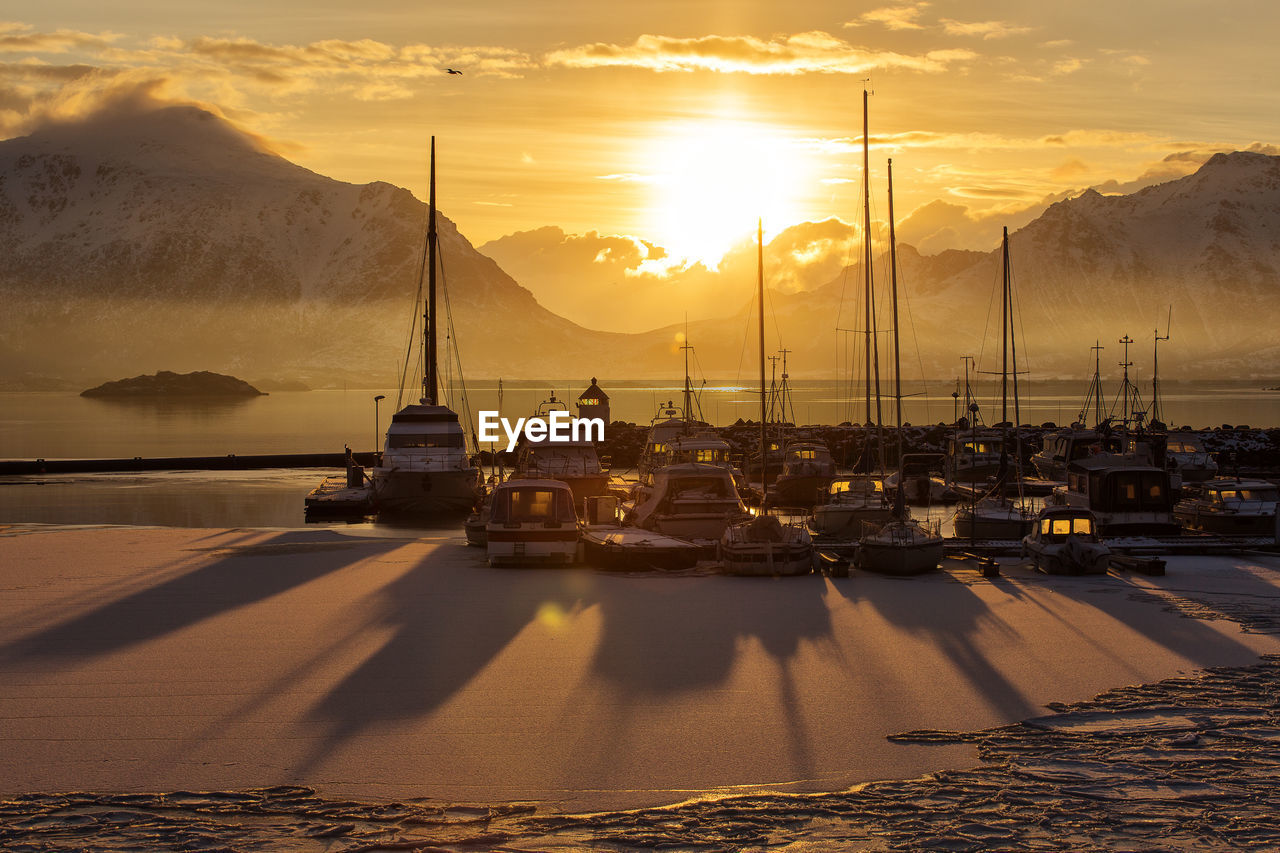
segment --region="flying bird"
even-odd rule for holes
[[[448,74],[461,75],[463,72],[451,68],[447,68],[446,70]]]

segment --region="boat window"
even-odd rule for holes
[[[1142,484],[1140,472],[1132,471],[1126,471],[1115,474],[1113,481],[1114,486],[1112,508],[1116,510],[1138,510],[1141,504],[1140,495]]]
[[[716,449],[700,449],[693,452],[693,460],[697,462],[706,463],[713,463],[719,461],[719,455]]]
[[[1142,473],[1142,496],[1141,503],[1145,509],[1163,509],[1168,504],[1165,478],[1163,474],[1154,471]]]
[[[1072,528],[1072,532],[1078,534],[1088,535],[1092,534],[1093,530],[1092,519],[1085,517],[1078,517],[1073,519]]]
[[[394,433],[387,436],[387,448],[392,449],[429,448],[462,448],[464,444],[464,436],[460,433],[430,434],[402,434]]]
[[[1041,534],[1046,535],[1050,534],[1053,520],[1049,518],[1045,518],[1041,520],[1040,530]]]
[[[1234,501],[1238,499],[1239,495],[1235,490],[1222,490],[1218,492],[1218,496],[1221,501]]]
[[[559,489],[549,489],[533,487],[505,489],[491,511],[491,520],[501,523],[538,522],[552,520],[566,521],[573,517],[572,499],[569,492]]]
[[[1064,536],[1071,533],[1072,523],[1072,519],[1068,518],[1056,518],[1052,520],[1052,534],[1058,536]]]
[[[1278,491],[1273,488],[1249,488],[1240,490],[1241,499],[1247,501],[1252,501],[1273,502],[1277,501]]]

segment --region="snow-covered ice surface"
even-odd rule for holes
[[[88,793],[34,794],[0,802],[0,846],[12,851],[129,850],[288,850],[311,851],[443,850],[786,850],[1156,850],[1199,851],[1274,850],[1280,847],[1277,722],[1280,705],[1280,658],[1271,655],[1255,666],[1212,669],[1201,674],[1115,690],[1033,721],[976,732],[911,732],[894,736],[894,741],[976,743],[984,764],[971,769],[942,772],[920,779],[869,783],[841,793],[817,795],[768,794],[700,799],[669,807],[583,815],[541,815],[533,804],[460,805],[421,800],[373,804],[325,799],[304,787],[283,787],[234,792],[106,795]]]
[[[1269,654],[1243,665],[1212,666],[1144,684],[1109,689],[1085,701],[1059,702],[1013,717],[1021,721],[972,731],[911,730],[888,736],[894,749],[973,748],[974,765],[910,779],[866,782],[834,793],[775,793],[753,784],[750,792],[687,793],[677,805],[559,814],[552,803],[509,800],[494,805],[423,798],[338,798],[330,782],[340,770],[328,764],[301,785],[210,791],[103,793],[107,783],[76,791],[16,793],[0,799],[0,851],[155,850],[223,851],[540,850],[1084,850],[1259,851],[1280,849],[1280,751],[1280,655]],[[383,580],[400,565],[446,553],[442,544],[391,545],[323,534],[124,530],[97,532],[98,566],[65,571],[59,588],[42,592],[46,576],[14,573],[6,594],[34,603],[77,589],[71,571],[96,572],[118,583],[112,552],[131,566],[153,559],[164,572],[163,599],[144,588],[142,602],[158,601],[199,628],[220,604],[208,601],[229,578],[255,585],[256,604],[235,598],[245,621],[209,626],[227,634],[278,632],[276,656],[287,659],[289,637],[278,626],[295,601],[278,572],[319,585],[326,569],[350,599],[366,570]],[[903,582],[857,576],[832,588],[888,606],[893,597],[958,606],[966,595],[1010,595],[1009,607],[1042,607],[1079,598],[1151,628],[1150,616],[1179,636],[1206,643],[1227,625],[1239,636],[1280,634],[1270,558],[1240,562],[1174,557],[1166,578],[1043,579],[1006,565],[999,585],[959,571]],[[562,573],[494,575],[455,550],[427,576],[427,589],[450,588],[453,608],[467,605],[467,591],[490,600],[500,579],[509,602],[540,592]],[[796,583],[730,584],[720,579],[664,579],[704,605],[704,618],[713,618],[712,601],[794,596]],[[8,556],[30,560],[61,547],[78,554],[87,532],[25,534],[4,540]],[[130,697],[106,695],[117,683],[81,677],[110,671],[73,657],[58,687],[74,702],[74,690],[91,689],[125,710]],[[577,584],[598,584],[594,596],[607,603],[615,596],[635,612],[648,581],[574,575]],[[217,635],[188,632],[149,641],[163,655],[217,648]],[[121,634],[97,638],[115,650],[141,630],[105,621],[123,607],[115,601],[79,624]],[[38,703],[15,689],[0,702],[11,726],[38,727],[29,717]],[[81,753],[57,761],[69,779],[93,779],[98,758]],[[1079,646],[1068,631],[1054,629],[1054,643],[1076,655],[1101,638],[1095,631]],[[55,626],[50,636],[66,656],[82,635]],[[857,638],[866,671],[872,637],[848,625],[836,636]],[[335,591],[322,584],[307,601],[316,620]],[[1133,655],[1138,635],[1117,634],[1106,648]],[[369,689],[362,714],[376,716],[389,698]],[[200,771],[189,752],[168,757],[187,775]],[[919,686],[938,688],[944,669],[917,672]],[[22,735],[0,730],[3,753],[12,757]],[[144,733],[139,733],[128,748],[143,773]],[[914,622],[875,629],[903,641]],[[389,752],[365,757],[375,771],[395,762]],[[972,660],[999,661],[999,645],[993,642]],[[1025,632],[1013,650],[1024,657],[1035,647]],[[1064,610],[1064,624],[1083,625],[1083,611]],[[15,657],[57,670],[59,658]],[[612,744],[615,767],[626,761],[626,743]],[[836,599],[827,604],[837,622],[848,605]],[[737,692],[711,695],[728,711]],[[677,752],[695,748],[698,732],[692,730]],[[500,775],[507,756],[494,752],[493,772]],[[556,667],[571,667],[573,657],[564,648]],[[426,597],[406,596],[419,616]],[[169,689],[191,686],[167,673]],[[176,552],[184,562],[178,568],[162,560]],[[275,722],[284,740],[299,732]],[[525,704],[520,718],[532,719],[538,708]],[[810,706],[822,698],[811,690],[803,695]],[[358,741],[365,754],[381,740]],[[85,601],[62,602],[68,615]],[[168,708],[158,691],[149,704]],[[149,726],[172,725],[157,716]]]

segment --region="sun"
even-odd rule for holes
[[[736,242],[753,237],[758,219],[763,219],[767,233],[802,220],[800,200],[809,184],[809,170],[799,142],[770,127],[744,121],[706,120],[676,124],[666,129],[651,146],[653,160],[650,234],[673,256],[700,261],[711,268],[717,267],[723,256]]]

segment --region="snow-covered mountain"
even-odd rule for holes
[[[97,117],[0,142],[0,352],[0,383],[26,375],[87,382],[165,370],[213,370],[258,379],[299,379],[313,385],[364,382],[394,384],[409,336],[422,252],[425,206],[407,190],[384,183],[354,185],[332,180],[291,163],[222,119],[195,107],[169,107],[145,113]],[[1163,376],[1276,375],[1280,362],[1274,319],[1280,312],[1280,158],[1241,152],[1215,156],[1193,175],[1125,196],[1084,195],[1058,203],[1011,237],[1022,365],[1041,375],[1083,374],[1095,339],[1107,346],[1103,370],[1113,374],[1125,333],[1138,342],[1130,357],[1140,375],[1149,364],[1152,333],[1173,307],[1172,339],[1159,350]],[[676,335],[685,331],[680,305],[671,305],[672,326],[639,336],[590,331],[551,312],[470,244],[442,214],[439,229],[453,315],[466,370],[470,376],[672,376],[680,371]],[[962,355],[982,355],[987,370],[998,347],[1000,250],[923,255],[900,246],[900,278],[904,292],[904,373],[955,376]],[[817,290],[769,296],[768,342],[790,348],[792,375],[830,378],[845,373],[860,344],[836,328],[861,329],[862,273],[854,266]],[[688,332],[706,376],[754,376],[754,337],[746,333],[754,276],[743,276],[742,296],[724,304],[723,316],[689,323]],[[881,287],[879,329],[889,327],[887,289]],[[888,281],[883,260],[875,273],[880,286]]]
[[[258,377],[298,378],[322,384],[346,381],[394,382],[408,340],[422,255],[426,207],[407,190],[384,183],[353,185],[326,178],[289,162],[225,121],[196,107],[170,107],[142,114],[95,118],[0,143],[0,296],[8,308],[0,322],[0,375],[21,373],[89,379],[165,369],[215,369]],[[597,353],[632,352],[644,342],[583,329],[547,311],[488,258],[480,256],[442,213],[438,226],[455,326],[469,372],[524,377],[610,371],[612,364],[588,364],[556,343],[576,340]]]

